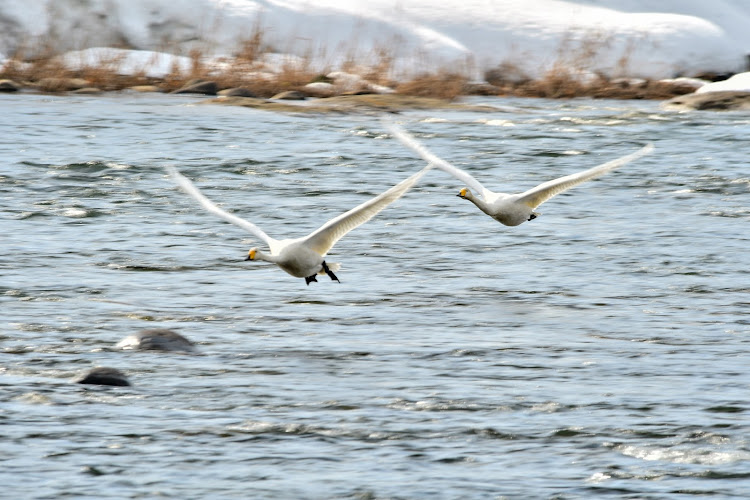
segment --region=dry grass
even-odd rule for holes
[[[524,97],[563,98],[584,97],[618,99],[665,99],[693,92],[694,88],[687,85],[675,84],[658,81],[619,78],[611,80],[601,76],[596,80],[586,83],[565,74],[552,73],[539,80],[531,81],[506,89],[505,95]]]
[[[435,97],[443,99],[451,100],[463,94],[463,90],[469,78],[460,74],[444,70],[434,73],[426,73],[418,76],[408,81],[401,83],[396,86],[395,91],[400,94],[423,97]]]
[[[596,71],[598,60],[612,50],[613,41],[611,37],[601,32],[593,31],[577,37],[571,34],[563,38],[557,51],[556,58],[551,67],[541,78],[533,79],[527,77],[517,64],[506,62],[486,72],[485,79],[490,83],[498,87],[498,94],[523,97],[560,98],[590,97],[597,98],[630,99],[665,99],[695,91],[691,86],[633,78],[627,78],[632,54],[640,40],[633,39],[626,41],[611,76]]]
[[[308,83],[319,80],[333,69],[316,61],[325,60],[323,49],[317,50],[309,39],[303,56],[280,59],[271,72],[263,60],[275,52],[259,19],[247,37],[238,41],[234,55],[212,64],[208,63],[207,50],[195,46],[187,56],[191,62],[189,68],[183,70],[175,64],[164,78],[147,78],[147,67],[130,75],[123,75],[118,72],[124,58],[118,54],[72,71],[62,63],[56,47],[64,46],[51,35],[23,45],[0,70],[0,79],[10,79],[45,92],[63,92],[86,86],[108,91],[115,91],[139,85],[154,85],[166,92],[179,89],[188,82],[200,79],[215,81],[219,89],[244,87],[261,97],[270,97],[285,90],[300,90]],[[639,99],[664,99],[691,92],[693,88],[654,81],[636,81],[599,74],[596,78],[587,77],[603,52],[611,48],[611,39],[602,33],[592,33],[581,38],[570,37],[563,40],[549,71],[542,78],[530,79],[514,64],[506,62],[486,72],[485,78],[489,85],[471,85],[468,75],[475,73],[473,61],[467,60],[450,68],[427,69],[432,67],[425,57],[418,66],[426,69],[417,76],[395,77],[395,68],[398,40],[387,41],[368,53],[359,53],[353,48],[347,49],[347,56],[338,69],[358,74],[369,82],[393,88],[397,94],[451,100],[467,93],[529,97],[570,98],[585,96],[598,98]],[[625,76],[634,44],[628,42],[618,62],[617,76]],[[174,47],[162,47],[163,52],[181,55]]]

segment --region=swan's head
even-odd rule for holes
[[[257,247],[254,247],[249,250],[247,258],[244,260],[254,260],[256,259],[256,255],[258,250]]]
[[[463,199],[469,199],[473,196],[472,195],[471,191],[467,188],[462,188],[457,196]]]

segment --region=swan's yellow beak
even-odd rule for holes
[[[462,197],[460,198],[465,198],[466,196],[467,190],[466,188],[462,188],[457,196]]]
[[[255,249],[251,249],[248,254],[248,257],[244,260],[255,260],[256,252],[256,250]]]

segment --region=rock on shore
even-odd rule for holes
[[[678,111],[695,110],[727,111],[740,110],[750,110],[750,91],[718,91],[714,92],[696,93],[679,96],[664,102],[661,106],[665,109]]]

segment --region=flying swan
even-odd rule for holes
[[[428,166],[377,196],[327,222],[318,229],[302,238],[277,240],[269,236],[256,225],[221,209],[202,194],[196,186],[173,167],[166,167],[177,184],[189,195],[199,202],[203,208],[224,220],[248,231],[265,242],[270,249],[270,253],[261,252],[257,247],[249,249],[247,260],[260,260],[273,263],[292,276],[305,279],[307,286],[311,282],[317,282],[316,275],[326,274],[333,280],[339,281],[334,272],[340,268],[340,263],[325,263],[325,256],[339,239],[371,218],[404,195],[433,165]]]
[[[533,210],[551,198],[579,184],[597,177],[650,153],[654,149],[653,144],[648,144],[636,152],[589,169],[545,182],[525,192],[516,194],[496,193],[486,188],[467,172],[456,167],[434,155],[413,137],[407,133],[399,126],[393,123],[385,123],[389,130],[400,142],[417,153],[422,159],[457,178],[476,191],[481,198],[476,196],[467,188],[462,188],[457,196],[470,201],[490,217],[507,226],[516,226],[536,218],[539,214]]]

